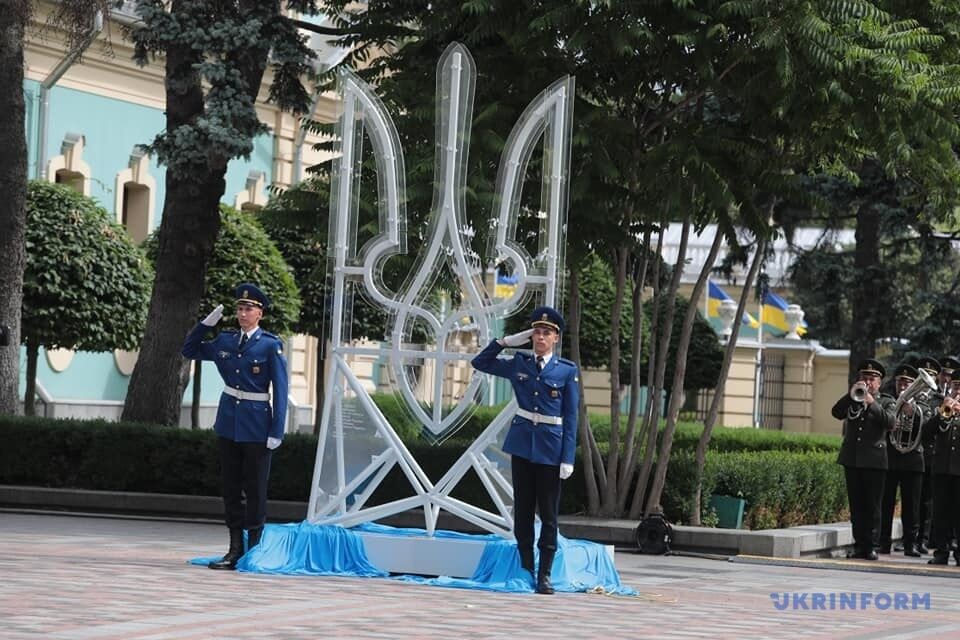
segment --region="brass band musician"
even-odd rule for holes
[[[960,371],[954,370],[951,376],[951,384],[950,393],[944,398],[939,412],[926,426],[926,430],[932,432],[935,439],[935,452],[932,465],[933,483],[933,520],[931,534],[931,542],[937,546],[933,558],[928,563],[939,565],[948,564],[952,539],[960,529],[960,399]],[[954,550],[954,560],[960,567],[960,555]]]
[[[892,445],[888,450],[888,468],[885,479],[882,503],[882,513],[879,554],[889,554],[891,550],[893,515],[899,486],[902,503],[901,516],[903,528],[903,543],[902,550],[905,556],[919,557],[923,554],[916,547],[919,535],[919,507],[924,467],[923,444],[905,454]],[[894,370],[895,393],[898,398],[914,381],[919,374],[916,368],[908,364],[902,364]],[[914,404],[904,404],[900,419],[912,422],[923,414],[916,413]],[[922,428],[921,424],[917,423],[909,426],[918,430]]]
[[[843,421],[843,438],[838,461],[844,468],[854,542],[854,548],[849,557],[876,561],[879,545],[879,530],[884,480],[888,464],[887,451],[887,434],[894,426],[893,398],[879,393],[881,382],[885,374],[885,368],[876,359],[866,359],[857,366],[857,379],[848,392],[836,402],[832,409],[832,416]]]

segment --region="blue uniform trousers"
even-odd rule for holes
[[[559,465],[539,464],[514,454],[511,458],[512,481],[514,492],[514,532],[519,550],[533,550],[535,512],[539,511],[541,522],[541,530],[538,545],[540,551],[554,553],[557,547],[559,505],[561,482],[559,475]]]
[[[266,515],[267,489],[272,453],[262,442],[239,442],[223,437],[218,437],[221,467],[221,475],[226,525],[231,529],[256,529],[265,525]]]

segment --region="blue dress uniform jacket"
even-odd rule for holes
[[[287,366],[282,351],[282,341],[277,337],[258,328],[241,348],[239,332],[223,331],[210,341],[204,341],[203,336],[211,328],[199,322],[186,338],[182,350],[183,356],[195,360],[207,360],[215,363],[226,386],[243,392],[266,393],[272,388],[273,406],[266,400],[239,399],[226,393],[221,394],[215,426],[218,435],[237,442],[266,442],[268,436],[282,440],[287,410],[288,382]]]
[[[524,458],[538,464],[558,465],[562,463],[573,464],[575,460],[580,390],[578,369],[572,361],[553,356],[539,373],[535,357],[530,353],[517,352],[512,359],[497,357],[504,347],[494,340],[472,360],[474,369],[510,380],[519,408],[545,416],[563,417],[562,424],[535,423],[524,417],[514,416],[503,447],[504,452]]]

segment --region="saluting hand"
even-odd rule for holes
[[[503,337],[499,341],[501,345],[509,347],[519,347],[529,342],[534,330],[532,328],[521,332]]]
[[[205,318],[200,322],[204,325],[212,327],[216,325],[222,318],[224,306],[220,304]]]

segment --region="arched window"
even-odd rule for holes
[[[83,154],[85,143],[85,138],[82,134],[66,133],[61,148],[61,155],[52,158],[47,165],[47,176],[52,177],[55,183],[65,185],[81,194],[89,196],[91,171],[89,165],[83,161]]]
[[[118,172],[115,183],[115,209],[118,223],[122,224],[135,242],[139,243],[146,239],[154,225],[156,181],[149,173],[149,157],[136,147],[130,156],[128,168]]]

